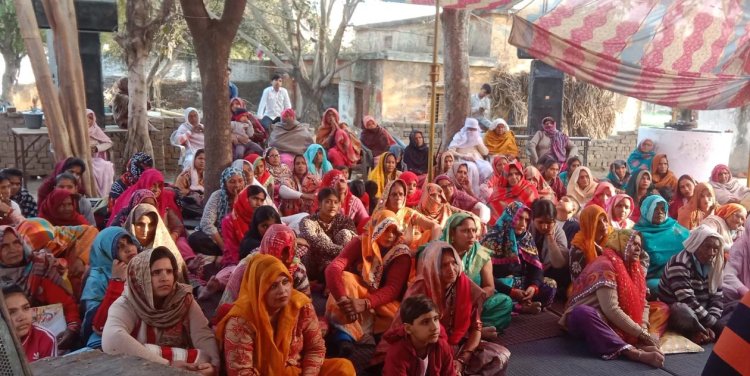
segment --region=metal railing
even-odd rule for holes
[[[588,154],[590,146],[591,138],[589,137],[569,137],[570,140],[578,145],[582,145],[583,149],[581,154],[582,158],[582,162],[583,166],[588,165]],[[524,147],[523,149],[525,153],[525,144],[533,137],[529,135],[518,135],[518,133],[515,137],[517,142],[520,141],[524,141]]]

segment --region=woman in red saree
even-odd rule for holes
[[[449,243],[437,241],[430,243],[418,256],[416,261],[417,277],[407,290],[403,298],[419,295],[425,295],[433,301],[441,314],[440,323],[447,333],[448,341],[454,351],[454,362],[456,369],[465,375],[491,375],[504,374],[511,353],[504,347],[496,343],[482,340],[482,323],[480,317],[485,293],[464,272],[464,266],[458,253]],[[388,341],[379,341],[372,363],[376,364],[382,362],[389,346]],[[397,314],[386,336],[401,327],[400,315]]]
[[[410,171],[406,171],[401,174],[399,178],[404,181],[407,185],[407,189],[406,206],[410,208],[414,208],[419,205],[422,194],[422,190],[418,186],[418,178],[416,174]]]
[[[608,208],[607,207],[606,202],[612,197],[616,195],[616,190],[614,186],[610,183],[606,181],[602,181],[597,184],[593,197],[585,206],[586,207],[593,205],[597,205],[604,209]]]
[[[529,208],[532,202],[540,197],[535,186],[524,178],[522,164],[518,161],[514,161],[504,167],[504,173],[505,185],[496,187],[488,202],[491,210],[491,214],[490,223],[495,223],[502,213],[507,205],[515,201],[520,201]]]
[[[349,133],[341,128],[335,131],[334,135],[335,145],[328,150],[328,158],[334,167],[341,167],[341,166],[350,168],[358,164],[360,160],[360,154],[355,149]],[[347,124],[341,123],[345,126]]]
[[[625,229],[616,231],[609,236],[603,254],[587,265],[573,285],[571,298],[559,323],[564,328],[573,336],[585,339],[591,351],[607,360],[623,356],[628,359],[661,368],[664,361],[664,355],[659,349],[659,341],[650,334],[658,331],[656,322],[652,322],[653,330],[649,333],[649,306],[646,301],[647,288],[645,278],[646,271],[641,260],[648,255],[643,251],[641,236],[637,231]],[[664,305],[664,303],[653,302],[657,305]]]
[[[356,136],[346,123],[340,123],[340,118],[338,112],[332,108],[328,108],[323,114],[320,125],[316,132],[316,144],[322,145],[327,150],[335,146],[335,134],[336,130],[343,130],[347,132],[349,136],[353,150],[357,155],[361,155],[362,149],[362,143]]]
[[[39,210],[39,217],[46,219],[54,226],[68,226],[91,225],[80,212],[78,204],[79,200],[79,196],[66,190],[55,188],[40,205]]]
[[[164,178],[161,172],[154,168],[150,168],[144,172],[136,182],[125,190],[125,192],[115,201],[111,212],[116,214],[120,212],[129,205],[132,196],[139,190],[144,189],[148,189],[152,191],[156,197],[157,204],[156,207],[160,215],[167,223],[167,227],[171,229],[177,225],[182,226],[181,211],[175,202],[175,195],[173,189],[165,189],[164,184]],[[112,215],[107,225],[111,225],[116,215]]]
[[[247,187],[238,194],[231,211],[222,220],[221,234],[224,240],[224,249],[222,261],[222,266],[225,267],[235,265],[239,262],[239,251],[240,243],[248,230],[253,217],[254,210],[253,206],[251,206]]]

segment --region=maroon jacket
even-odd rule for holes
[[[416,375],[419,370],[419,360],[416,354],[416,351],[403,326],[402,325],[387,332],[382,339],[390,344],[386,356],[382,376],[390,376]],[[426,375],[434,376],[455,376],[456,374],[453,362],[453,352],[451,347],[448,343],[445,328],[441,327],[441,331],[439,339],[437,343],[430,346],[428,354],[428,362]]]

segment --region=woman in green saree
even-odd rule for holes
[[[486,297],[481,314],[481,321],[486,328],[491,326],[500,331],[509,326],[513,304],[511,297],[496,291],[492,272],[491,251],[481,246],[478,240],[478,223],[473,215],[466,213],[455,213],[448,219],[440,239],[450,244],[455,248],[462,260],[465,274],[475,283],[483,289]]]

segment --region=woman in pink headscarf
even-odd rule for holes
[[[99,197],[108,197],[110,189],[114,180],[114,168],[112,163],[107,160],[107,155],[106,151],[110,149],[113,145],[111,140],[97,124],[95,114],[92,110],[88,109],[86,111],[88,129],[89,141],[92,153],[92,162],[93,176],[95,180]]]
[[[328,158],[334,167],[341,167],[339,166],[351,167],[357,165],[360,159],[360,155],[354,148],[352,144],[351,138],[348,132],[342,129],[335,130],[335,145],[328,150]]]

